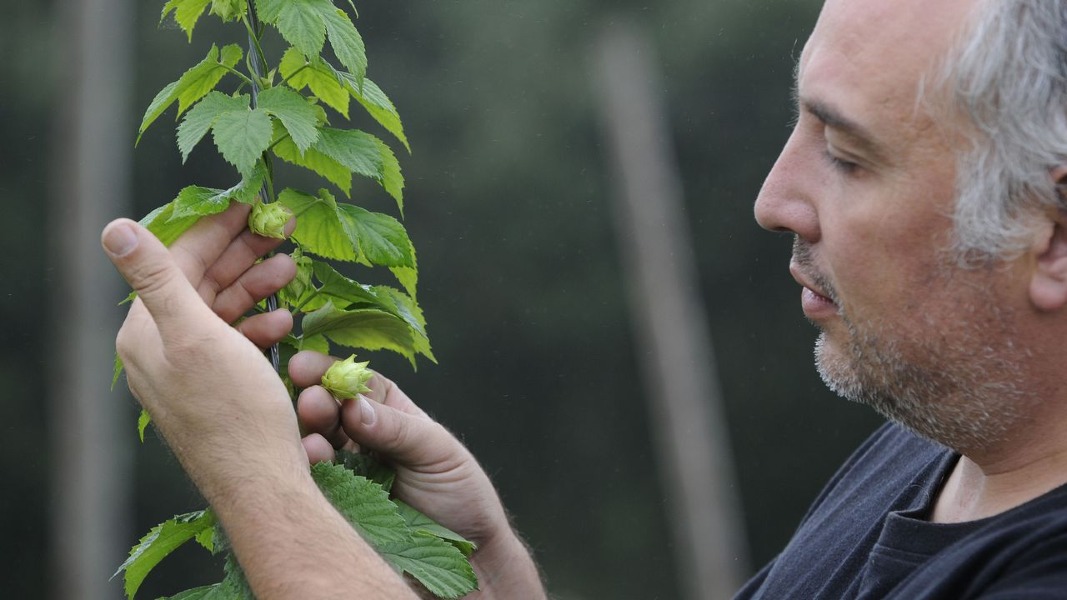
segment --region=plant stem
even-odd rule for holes
[[[253,78],[250,82],[251,88],[251,99],[252,109],[256,108],[258,102],[259,82],[263,81],[263,74],[266,61],[259,39],[253,24],[257,21],[254,2],[249,2],[247,14],[242,16],[242,21],[248,34],[250,48],[248,52],[255,52],[250,61],[249,67]],[[264,154],[261,158],[264,162],[266,173],[266,182],[264,187],[271,201],[274,201],[273,169],[268,155]],[[275,343],[270,348],[270,358],[275,372],[281,373],[279,344]],[[266,299],[268,312],[278,309],[278,294],[273,294]]]

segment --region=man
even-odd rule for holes
[[[797,67],[798,123],[756,201],[755,214],[762,227],[796,235],[790,271],[802,287],[802,310],[821,330],[816,347],[816,364],[827,385],[845,397],[867,403],[898,424],[882,428],[846,463],[817,500],[784,552],[741,591],[744,598],[1067,598],[1067,368],[1062,351],[1067,335],[1067,202],[1055,189],[1067,180],[1067,4],[1060,0],[828,0]]]
[[[1067,338],[1067,203],[1056,188],[1067,183],[1067,4],[1059,0],[828,0],[797,67],[798,124],[756,201],[756,218],[764,228],[795,234],[792,274],[802,286],[803,311],[820,329],[816,364],[829,386],[850,399],[867,402],[894,421],[870,438],[831,481],[782,553],[739,592],[741,598],[1062,598],[1067,594],[1067,371],[1058,352]],[[300,398],[300,416],[314,433],[299,445],[294,418],[257,349],[280,337],[290,326],[286,316],[263,315],[234,329],[225,324],[292,274],[284,257],[252,266],[267,244],[240,232],[241,209],[233,209],[181,238],[170,253],[130,222],[115,222],[104,233],[104,247],[145,303],[134,306],[118,340],[134,390],[233,538],[235,550],[259,597],[343,598],[342,587],[356,580],[367,597],[400,597],[403,587],[321,499],[306,475],[306,460],[326,457],[350,439],[380,451],[400,465],[399,494],[446,525],[484,544],[474,558],[488,597],[543,598],[533,563],[510,528],[486,477],[463,447],[383,379],[376,382],[373,402],[347,402],[339,409],[312,386]],[[297,385],[311,385],[329,359],[304,354],[290,368]]]

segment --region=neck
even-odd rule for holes
[[[1026,440],[1016,440],[1014,444],[1002,444],[996,452],[975,453],[961,457],[940,490],[931,515],[931,521],[941,523],[957,523],[991,517],[1021,505],[1067,483],[1067,439],[1056,431],[1067,431],[1067,427],[1034,427]],[[1033,430],[1042,430],[1042,435],[1033,435]]]

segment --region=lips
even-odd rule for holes
[[[812,276],[803,271],[800,265],[795,261],[790,263],[790,272],[793,277],[803,288],[801,296],[802,309],[808,318],[814,320],[827,318],[838,314],[838,307],[832,298],[833,292],[825,289],[815,281],[821,278]]]

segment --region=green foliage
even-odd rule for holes
[[[241,180],[227,190],[195,185],[183,188],[173,200],[147,214],[140,222],[168,246],[203,217],[223,212],[235,201],[253,206],[248,225],[255,234],[279,236],[289,214],[297,216],[297,227],[291,238],[298,276],[278,295],[279,307],[290,310],[301,327],[281,343],[284,357],[306,348],[329,353],[331,345],[367,350],[389,350],[406,357],[415,368],[418,355],[434,360],[426,331],[426,321],[416,301],[417,266],[414,248],[402,223],[394,217],[350,203],[354,175],[376,181],[403,214],[404,179],[398,159],[387,143],[369,132],[332,126],[327,108],[348,120],[352,98],[381,127],[411,152],[399,115],[384,91],[367,78],[366,46],[348,13],[329,0],[189,0],[167,0],[160,19],[173,18],[190,40],[205,11],[225,22],[240,22],[250,39],[248,54],[237,45],[212,46],[205,57],[154,96],[142,118],[137,139],[176,103],[176,143],[183,162],[208,135],[220,156],[235,169]],[[315,464],[311,473],[325,496],[365,539],[397,570],[411,575],[439,597],[455,598],[476,589],[477,581],[468,561],[473,545],[388,495],[396,474],[368,456],[341,453],[340,464]],[[127,597],[132,600],[148,572],[179,546],[193,538],[210,551],[227,555],[222,582],[172,595],[171,600],[210,600],[254,597],[210,510],[176,517],[150,530],[118,570],[124,572]],[[276,186],[273,157],[318,175],[344,193],[345,202],[324,188],[314,193]],[[390,269],[401,287],[364,285],[340,273],[324,259]],[[260,42],[272,27],[286,43],[285,50],[272,65]],[[141,440],[151,419],[143,410],[137,424]],[[322,56],[328,44],[339,67]],[[116,360],[115,379],[122,369]]]
[[[164,558],[187,541],[195,538],[205,530],[210,531],[215,525],[216,521],[213,513],[209,511],[199,511],[177,516],[151,529],[131,551],[129,556],[116,573],[125,572],[125,592],[128,599],[132,600],[147,574]]]

